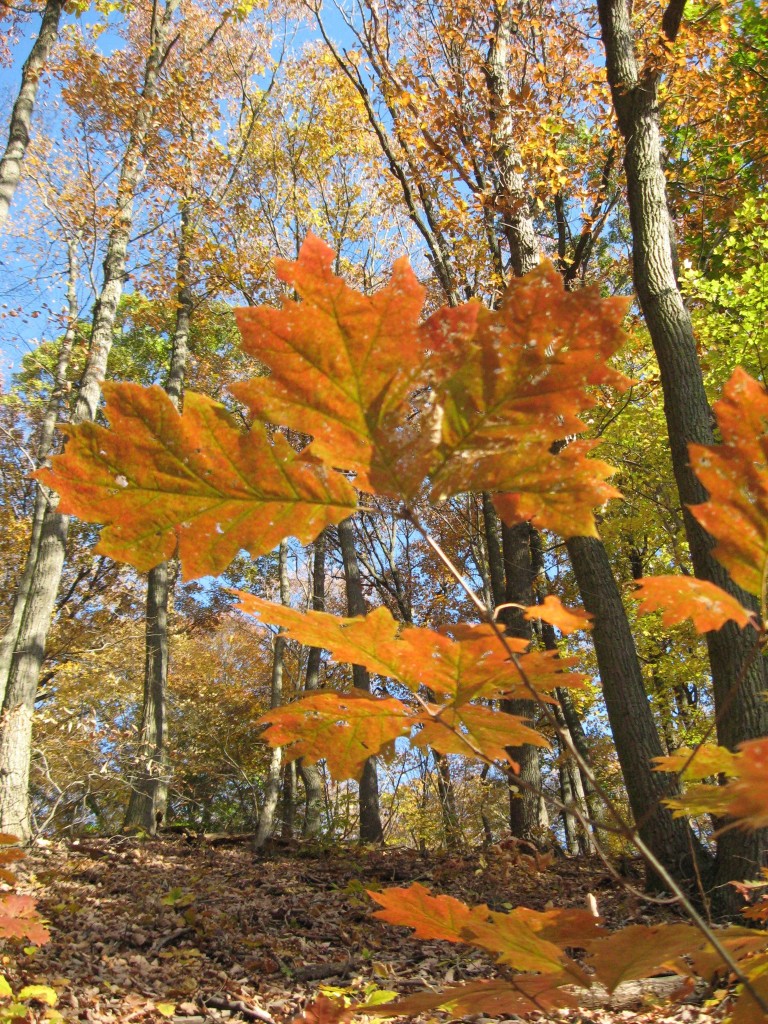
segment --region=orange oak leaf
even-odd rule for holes
[[[10,894],[0,897],[0,938],[28,938],[31,942],[39,945],[49,941],[50,933],[44,925],[37,909],[35,899],[29,896]]]
[[[240,430],[222,406],[203,396],[189,393],[181,416],[160,387],[145,389],[132,384],[104,384],[110,430],[89,422],[64,429],[69,438],[64,453],[53,458],[51,467],[40,470],[35,476],[61,495],[60,510],[103,525],[98,551],[146,571],[174,554],[177,545],[185,579],[221,572],[243,547],[255,556],[269,552],[285,537],[293,534],[304,543],[313,540],[327,524],[341,522],[356,506],[355,491],[346,479],[295,452],[279,432],[271,441],[260,423],[247,432]]]
[[[665,626],[673,626],[690,619],[699,633],[720,629],[728,620],[734,620],[741,628],[750,625],[757,626],[754,614],[742,606],[739,601],[714,583],[686,576],[659,576],[639,579],[637,589],[632,596],[641,602],[638,609],[639,614],[646,614],[663,609],[662,621]]]
[[[518,772],[519,767],[508,754],[506,747],[527,744],[549,748],[549,744],[543,736],[525,724],[523,718],[482,706],[465,704],[459,707],[449,705],[441,709],[431,705],[419,718],[422,728],[413,741],[418,745],[425,747],[429,746],[444,754],[461,754],[467,757],[481,757],[488,761],[506,761]]]
[[[730,776],[735,774],[738,761],[738,755],[724,747],[711,744],[703,744],[694,750],[684,746],[670,755],[653,758],[654,770],[680,774],[685,781],[702,779],[710,776],[722,774]]]
[[[740,743],[735,755],[720,748],[711,748],[700,767],[686,773],[686,777],[696,778],[702,776],[703,768],[708,766],[732,776],[725,785],[698,784],[690,785],[682,795],[665,801],[675,812],[676,816],[710,814],[732,818],[739,828],[758,829],[768,826],[768,737]],[[668,759],[657,759],[657,770],[669,770],[667,764],[683,758],[684,752],[680,751]]]
[[[249,594],[238,592],[240,610],[260,616],[263,621],[284,627],[292,638],[304,644],[327,649],[338,661],[363,665],[371,672],[395,678],[415,691],[422,685],[458,704],[464,704],[476,696],[493,697],[500,694],[526,696],[519,674],[491,629],[483,626],[463,627],[455,640],[444,632],[401,625],[383,605],[364,617],[342,618],[321,612],[303,612],[269,602]],[[565,684],[560,679],[542,680],[542,690]],[[514,644],[519,649],[525,644]]]
[[[453,897],[432,895],[429,889],[416,883],[407,888],[392,888],[379,892],[369,892],[370,896],[384,908],[373,915],[392,924],[399,924],[414,928],[417,937],[465,943],[478,946],[496,954],[500,961],[522,971],[529,970],[558,975],[565,970],[579,980],[585,978],[576,964],[553,939],[557,934],[556,920],[559,913],[570,915],[570,911],[540,913],[523,907],[506,913],[493,912],[485,905],[470,907]]]
[[[370,490],[370,470],[375,457],[381,468],[377,485],[380,492],[401,494],[409,485],[390,477],[398,446],[392,446],[392,413],[399,412],[417,386],[428,378],[426,337],[418,330],[425,293],[405,258],[395,262],[390,283],[372,295],[364,295],[333,274],[334,251],[310,233],[303,244],[297,261],[276,260],[277,276],[295,289],[302,301],[286,299],[280,309],[265,307],[243,308],[236,312],[245,350],[270,367],[270,376],[235,385],[230,389],[258,417],[312,435],[311,451],[328,464],[355,472],[360,489]],[[424,474],[421,468],[416,470],[417,486]]]
[[[293,703],[269,711],[258,720],[258,724],[270,723],[263,736],[270,745],[283,747],[288,760],[305,757],[312,762],[324,759],[332,776],[337,779],[359,778],[366,760],[374,754],[388,758],[393,752],[394,739],[409,734],[414,724],[414,715],[396,698],[378,698],[357,690],[344,695],[334,691],[317,691]]]
[[[457,308],[438,310],[423,327],[434,345],[456,353],[455,371],[436,386],[436,401],[443,410],[440,444],[431,472],[433,497],[442,498],[468,490],[510,492],[497,506],[504,519],[527,518],[567,535],[596,532],[591,509],[619,493],[604,481],[612,471],[603,463],[585,458],[594,442],[575,442],[554,453],[549,449],[562,438],[585,429],[580,414],[595,405],[594,385],[626,386],[629,382],[606,364],[624,341],[621,321],[627,310],[626,299],[603,299],[596,288],[571,293],[564,290],[561,278],[548,262],[524,278],[512,281],[498,310],[491,311],[474,301]]]
[[[574,986],[574,979],[564,971],[561,975],[519,974],[509,980],[493,979],[452,986],[440,992],[430,991],[419,992],[376,1007],[356,1007],[356,1013],[404,1015],[411,1017],[439,1007],[449,1008],[454,1018],[482,1013],[491,1017],[517,1016],[549,1009],[575,1008],[579,1005],[578,997],[562,986]]]
[[[609,936],[586,940],[583,944],[589,953],[588,965],[593,968],[598,979],[611,993],[623,982],[651,976],[663,967],[673,972],[684,973],[685,968],[674,963],[679,956],[690,952],[706,942],[701,933],[691,925],[681,924],[651,926],[635,925],[627,927]]]
[[[689,445],[691,464],[697,476],[709,493],[709,501],[690,508],[702,526],[718,541],[714,554],[729,572],[734,582],[748,592],[762,599],[768,555],[768,390],[738,367],[724,388],[723,397],[713,406],[722,438],[722,444],[713,446]]]
[[[524,618],[529,621],[539,619],[552,625],[561,631],[565,636],[578,630],[589,630],[591,626],[592,616],[583,609],[577,608],[568,608],[554,595],[548,594],[541,604],[525,607],[524,612]]]

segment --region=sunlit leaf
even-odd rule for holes
[[[51,934],[43,924],[39,913],[36,908],[36,901],[30,896],[7,894],[0,898],[0,938],[27,938],[35,944],[43,944],[49,940]]]
[[[161,388],[144,389],[132,384],[104,384],[110,430],[89,422],[65,431],[70,435],[64,453],[53,458],[51,469],[41,469],[36,476],[62,495],[61,510],[104,525],[98,550],[144,571],[173,555],[177,545],[185,579],[221,572],[243,547],[255,556],[271,551],[285,536],[293,535],[303,542],[312,541],[325,526],[347,517],[356,505],[355,491],[345,479],[296,454],[280,433],[270,440],[260,423],[247,432],[240,430],[222,406],[201,395],[189,394],[181,417]]]
[[[283,747],[288,760],[305,756],[311,763],[324,758],[332,775],[336,779],[359,778],[366,760],[373,755],[390,756],[394,739],[409,734],[414,723],[413,717],[401,702],[393,698],[378,698],[359,691],[342,694],[336,692],[318,691],[288,705],[269,711],[259,720],[260,724],[270,723],[263,736],[271,745]]]
[[[460,707],[449,706],[439,709],[429,706],[430,715],[423,714],[420,718],[424,726],[415,738],[417,745],[425,747],[429,746],[441,753],[478,757],[491,761],[495,760],[506,761],[519,771],[518,766],[507,753],[506,747],[528,744],[548,748],[549,744],[541,734],[525,724],[520,717],[478,705],[464,705]]]
[[[737,599],[713,583],[687,576],[660,576],[639,579],[637,590],[632,596],[641,602],[638,609],[639,614],[646,614],[663,609],[662,621],[665,626],[675,626],[690,618],[698,632],[720,629],[726,622],[733,620],[741,627],[756,625],[753,613],[742,606]]]
[[[580,608],[568,608],[554,595],[548,594],[541,604],[530,606],[524,609],[524,618],[529,621],[539,619],[554,626],[566,635],[579,630],[590,630],[593,616]]]
[[[709,501],[691,507],[692,513],[718,542],[714,553],[738,585],[751,594],[761,597],[765,582],[765,567],[768,560],[768,390],[738,367],[724,389],[722,398],[713,406],[722,438],[722,444],[711,446],[693,445],[689,447],[691,466],[709,493]]]

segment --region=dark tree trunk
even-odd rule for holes
[[[756,602],[733,584],[712,554],[713,540],[690,513],[690,506],[706,501],[707,495],[689,465],[688,445],[714,443],[713,422],[705,390],[690,318],[678,287],[671,219],[669,215],[659,127],[658,90],[663,63],[649,59],[641,69],[636,54],[631,0],[597,0],[608,77],[618,124],[625,143],[624,163],[632,233],[634,283],[659,364],[672,462],[695,577],[716,583],[750,608]],[[720,744],[733,749],[739,742],[768,734],[768,706],[763,695],[768,688],[768,674],[765,659],[752,657],[754,641],[751,630],[740,630],[731,622],[720,630],[707,632],[707,637]],[[740,898],[729,882],[756,874],[765,854],[766,834],[729,830],[719,840],[713,895],[716,911],[726,913],[738,910]],[[677,37],[686,0],[669,0],[660,28],[668,42]],[[738,687],[738,699],[732,699],[733,687]]]
[[[361,843],[383,843],[383,830],[381,821],[376,758],[372,757],[365,762],[359,784],[359,834]],[[356,550],[352,519],[348,518],[338,524],[338,534],[346,582],[347,610],[349,616],[363,616],[367,612],[362,586]],[[363,666],[352,665],[353,685],[364,692],[370,692],[370,677],[368,672]]]
[[[595,538],[571,538],[566,545],[585,607],[594,617],[593,636],[606,708],[636,827],[643,841],[675,880],[688,888],[695,876],[692,850],[703,863],[704,854],[685,821],[673,818],[671,811],[660,802],[665,798],[677,795],[679,791],[675,776],[652,771],[652,759],[664,754],[646,693],[632,634],[604,546]]]

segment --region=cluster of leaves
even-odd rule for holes
[[[598,388],[626,386],[627,381],[607,364],[622,343],[623,300],[601,298],[594,288],[569,294],[548,265],[511,285],[498,311],[489,311],[474,300],[420,320],[424,291],[405,262],[396,263],[390,284],[370,297],[354,291],[331,272],[333,252],[311,237],[295,263],[279,263],[278,273],[301,300],[287,299],[280,309],[260,307],[239,312],[244,348],[271,372],[230,388],[255,420],[244,432],[219,404],[190,394],[180,416],[161,391],[122,383],[106,388],[110,430],[91,423],[68,429],[67,450],[37,475],[62,495],[62,509],[104,525],[99,550],[145,570],[178,551],[186,578],[222,571],[241,547],[260,556],[290,533],[305,542],[356,510],[359,491],[395,498],[414,523],[413,501],[425,491],[433,501],[470,490],[492,492],[499,513],[508,524],[528,519],[565,536],[596,534],[593,508],[616,495],[607,464],[590,457],[592,442],[563,439],[579,434]],[[510,764],[509,744],[547,742],[517,718],[474,701],[524,696],[546,702],[554,687],[581,685],[567,661],[503,638],[493,624],[452,626],[449,632],[400,627],[384,608],[356,620],[298,611],[242,594],[242,608],[286,629],[290,636],[401,682],[414,693],[415,709],[393,698],[318,692],[266,716],[269,742],[310,760],[325,757],[334,776],[358,776],[366,758],[416,730],[415,743]],[[721,968],[723,950],[735,961],[748,958],[753,986],[733,1016],[741,1022],[763,1019],[753,993],[766,997],[766,934],[742,929],[723,933],[719,952],[691,925],[603,933],[596,919],[571,911],[497,913],[437,897],[416,886],[377,896],[387,921],[416,927],[420,935],[480,945],[522,973],[510,981],[429,996],[418,1007],[446,1004],[494,1013],[573,1005],[579,989],[601,983],[609,992],[626,979],[645,977],[664,966],[690,974],[679,954],[694,954],[693,970],[708,977]],[[692,511],[718,542],[716,554],[738,585],[763,603],[768,555],[768,395],[759,384],[737,369],[716,409],[723,445],[691,447],[691,460],[711,498]],[[685,577],[642,581],[643,610],[666,608],[666,622],[692,618],[698,631],[717,629],[730,619],[763,631],[753,612],[715,586]],[[764,749],[750,744],[727,765],[735,781],[715,794],[716,809],[695,789],[695,807],[738,815],[748,827],[766,822],[766,787],[752,787]],[[566,630],[586,626],[585,617],[554,603],[524,610]],[[298,452],[281,430],[262,426],[265,420],[311,440]],[[566,949],[586,949],[594,974],[588,976]],[[429,704],[417,695],[422,683],[433,695]]]

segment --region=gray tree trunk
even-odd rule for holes
[[[306,763],[302,757],[296,766],[305,788],[305,814],[302,832],[305,839],[317,836],[321,829],[324,791],[322,775],[317,765]],[[325,529],[314,543],[312,583],[312,608],[316,611],[325,611],[325,568],[327,535]],[[321,648],[311,646],[308,651],[305,685],[306,692],[319,688],[319,674],[321,659]]]
[[[167,688],[169,657],[168,613],[175,575],[168,561],[161,563],[149,572],[147,582],[146,615],[146,643],[143,699],[136,770],[131,781],[131,791],[124,824],[126,828],[139,828],[152,835],[166,818],[169,780],[167,709]],[[169,373],[165,389],[177,410],[181,412],[188,357],[188,341],[194,304],[191,286],[191,270],[188,257],[189,212],[186,204],[182,204],[177,273],[178,283],[178,305],[171,352]]]
[[[36,690],[64,560],[69,520],[57,512],[54,498],[49,501],[42,525],[39,552],[29,585],[28,598],[16,640],[3,707],[3,727],[0,736],[0,829],[27,837],[30,833],[28,806],[28,786],[31,749],[31,728]],[[102,290],[94,311],[91,345],[72,419],[75,424],[95,418],[112,340],[113,327],[126,269],[126,254],[132,224],[134,195],[140,179],[140,163],[146,135],[153,118],[161,68],[169,43],[171,20],[180,0],[167,0],[165,8],[153,18],[141,98],[134,125],[122,160],[115,215],[107,244]]]
[[[672,461],[695,577],[709,580],[731,593],[743,604],[756,609],[755,600],[735,586],[712,554],[713,540],[690,513],[690,506],[705,501],[708,496],[689,465],[688,445],[714,443],[713,421],[704,387],[691,321],[677,284],[672,227],[668,210],[666,181],[663,169],[657,97],[662,66],[656,61],[647,61],[641,69],[636,54],[631,0],[597,0],[608,77],[618,124],[625,143],[624,163],[632,233],[634,283],[659,364]],[[754,634],[729,623],[722,629],[706,633],[712,677],[719,743],[732,749],[740,742],[768,734],[768,705],[763,696],[768,687],[768,673],[765,658],[753,658]],[[753,875],[761,867],[766,847],[766,833],[728,830],[719,838],[713,897],[717,912],[732,913],[739,909],[740,898],[729,882]],[[676,40],[686,0],[670,0],[660,26],[668,42]],[[733,700],[732,690],[738,685],[738,698]]]
[[[680,793],[676,777],[651,770],[651,761],[664,753],[646,693],[632,634],[604,546],[595,538],[572,538],[567,543],[568,552],[586,610],[594,616],[593,636],[604,697],[616,749],[637,831],[649,848],[674,878],[687,887],[695,876],[693,855],[703,863],[706,857],[684,819],[675,819],[661,801]]]
[[[359,785],[359,834],[361,843],[383,843],[383,830],[381,821],[376,758],[372,757],[365,761]],[[340,523],[337,528],[345,576],[347,601],[347,611],[349,616],[363,616],[367,612],[362,586],[356,550],[352,518],[347,518]],[[352,665],[354,688],[370,693],[370,675],[362,665]]]
[[[264,787],[264,795],[254,841],[254,849],[260,849],[272,835],[276,813],[280,798],[282,770],[282,748],[276,747],[271,749],[270,760]],[[283,629],[280,629],[275,638],[273,652],[273,660],[270,695],[270,709],[280,708],[283,703],[283,677],[286,642]],[[286,606],[290,603],[290,595],[287,570],[287,545],[284,540],[278,548],[278,572],[280,599],[282,604]]]
[[[58,38],[61,16],[67,0],[47,0],[43,12],[40,30],[22,70],[20,89],[11,114],[8,139],[4,153],[0,161],[0,230],[5,225],[13,198],[20,179],[22,163],[30,140],[31,121],[40,80],[52,49]]]

